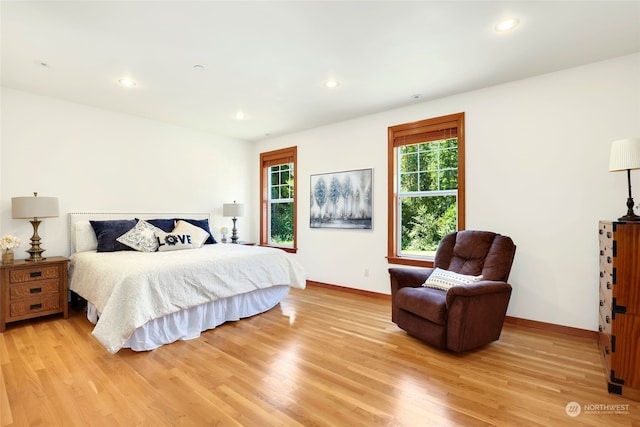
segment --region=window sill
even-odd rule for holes
[[[421,267],[433,267],[434,265],[433,260],[425,260],[413,258],[401,257],[393,256],[395,257],[388,256],[387,258],[389,264],[396,264],[412,266]]]
[[[288,247],[275,245],[264,244],[260,244],[259,246],[266,247],[281,249],[282,250],[289,253],[297,253],[297,248]]]

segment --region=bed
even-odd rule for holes
[[[114,354],[123,348],[139,351],[148,351],[176,341],[197,338],[201,332],[225,323],[256,315],[272,309],[288,294],[290,287],[304,289],[306,282],[306,272],[291,255],[279,249],[256,246],[217,243],[209,227],[209,215],[200,213],[70,213],[68,217],[70,256],[69,289],[87,301],[87,318],[95,325],[92,334],[109,353]],[[149,246],[152,239],[157,246],[155,250]]]

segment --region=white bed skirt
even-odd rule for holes
[[[201,332],[211,329],[228,321],[234,321],[259,314],[269,310],[277,305],[289,292],[290,286],[280,285],[230,297],[217,300],[174,313],[151,321],[136,330],[126,342],[123,347],[138,351],[148,351],[179,340],[187,340],[199,337]],[[99,314],[93,304],[87,302],[87,318],[94,324],[98,321]]]

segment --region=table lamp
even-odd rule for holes
[[[244,204],[239,204],[234,201],[232,204],[223,204],[223,216],[228,217],[232,217],[233,224],[231,240],[233,244],[238,244],[238,237],[237,233],[236,224],[237,217],[244,215]]]
[[[29,218],[33,228],[33,235],[31,238],[31,247],[27,252],[31,255],[25,261],[41,261],[45,259],[41,255],[45,250],[40,247],[41,239],[38,233],[38,228],[41,222],[39,218],[54,217],[59,216],[59,207],[58,198],[54,197],[39,197],[35,191],[33,197],[12,197],[12,216],[14,219],[25,218]]]
[[[619,218],[620,221],[640,221],[640,216],[636,215],[633,209],[634,205],[634,201],[632,197],[631,186],[631,179],[630,170],[635,169],[640,169],[640,138],[625,139],[617,140],[612,143],[610,155],[609,171],[616,171],[627,170],[628,191],[627,206],[627,214]]]

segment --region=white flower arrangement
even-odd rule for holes
[[[220,230],[220,232],[222,236],[221,241],[222,243],[226,243],[227,241],[227,237],[226,237],[229,232],[229,229],[226,227],[221,227]]]
[[[16,248],[20,245],[21,241],[18,237],[11,235],[6,235],[0,239],[0,246],[4,252],[6,250],[11,250]]]

